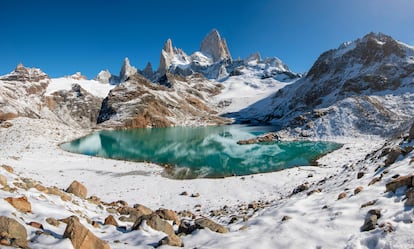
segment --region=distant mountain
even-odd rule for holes
[[[355,41],[342,44],[338,49],[329,50],[320,56],[309,71],[306,76],[291,85],[285,87],[272,96],[255,104],[234,115],[242,122],[262,122],[271,123],[283,127],[296,127],[295,131],[300,135],[306,136],[317,135],[350,135],[360,133],[382,135],[390,134],[394,131],[403,123],[411,119],[414,114],[414,48],[398,41],[387,35],[371,33]]]

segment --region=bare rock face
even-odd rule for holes
[[[128,80],[129,77],[137,73],[137,68],[134,67],[130,65],[130,62],[128,58],[125,58],[123,64],[121,68],[120,75],[119,73],[120,82],[124,82],[124,81]]]
[[[213,61],[217,62],[221,60],[225,60],[230,59],[231,61],[231,56],[227,46],[226,40],[221,38],[219,32],[215,29],[213,29],[204,39],[201,44],[200,51],[204,54],[212,57]]]
[[[29,212],[30,214],[31,210],[31,203],[28,201],[26,196],[24,196],[17,198],[13,198],[11,197],[5,198],[6,201],[18,210],[25,213]]]
[[[75,180],[75,181],[72,182],[66,191],[67,193],[71,193],[81,198],[85,199],[87,195],[87,189],[84,185],[79,182]]]
[[[108,249],[111,247],[102,240],[98,238],[90,231],[81,224],[77,218],[72,216],[68,220],[66,229],[63,235],[63,238],[69,238],[71,241],[74,249],[88,249],[92,248],[97,249]]]
[[[171,39],[168,39],[165,43],[163,48],[161,52],[160,58],[160,62],[158,71],[160,75],[162,75],[166,73],[171,65],[171,60],[174,55],[174,51],[172,46],[172,42]]]
[[[25,228],[25,227],[15,220],[11,218],[9,218],[5,216],[0,216],[0,245],[16,247],[21,248],[30,248],[28,247],[27,236],[27,232]]]
[[[7,75],[2,77],[1,80],[10,81],[32,82],[39,82],[44,80],[48,80],[51,78],[50,77],[39,69],[35,68],[28,68],[24,67],[24,65],[20,63],[17,66],[13,72]]]

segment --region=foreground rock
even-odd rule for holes
[[[221,233],[226,233],[229,231],[225,227],[207,218],[200,218],[195,220],[195,226],[196,224],[197,228],[202,229],[207,228],[214,232]]]
[[[87,188],[82,184],[75,180],[75,181],[72,182],[66,191],[67,193],[71,193],[81,198],[85,199],[87,195]]]
[[[98,238],[91,232],[80,223],[77,217],[73,216],[67,220],[67,226],[62,238],[69,238],[74,248],[75,249],[108,249],[111,247],[106,243]]]
[[[169,236],[171,235],[175,235],[173,227],[166,221],[160,218],[157,214],[154,213],[150,215],[141,216],[141,217],[137,219],[132,228],[132,230],[137,230],[141,227],[140,226],[143,221],[146,221],[147,225],[151,227],[152,229],[163,232]]]
[[[367,231],[369,231],[375,229],[377,224],[378,219],[381,217],[381,211],[378,209],[373,209],[369,211],[368,212],[365,221],[361,229],[362,232]]]
[[[28,247],[27,236],[27,232],[25,228],[25,227],[15,220],[11,218],[9,218],[5,216],[0,216],[0,245],[7,246],[17,247],[22,248],[30,248]]]
[[[391,192],[395,192],[398,188],[403,186],[410,187],[414,186],[413,182],[414,180],[414,175],[407,175],[405,176],[401,176],[397,178],[386,184],[386,192],[393,191]]]
[[[23,196],[18,198],[14,198],[10,197],[4,199],[15,208],[20,211],[26,213],[30,213],[31,211],[31,203],[28,201],[26,196]]]

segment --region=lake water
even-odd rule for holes
[[[292,142],[275,142],[246,145],[238,145],[236,141],[252,138],[263,133],[272,131],[273,127],[261,127],[234,125],[228,126],[204,127],[191,128],[185,127],[140,129],[107,131],[100,131],[79,139],[60,145],[63,149],[72,152],[94,156],[135,161],[148,161],[169,166],[167,171],[170,176],[180,179],[202,177],[223,177],[233,175],[244,175],[276,171],[292,167],[310,165],[319,157],[334,150],[338,149],[341,145],[335,143],[302,141]]]

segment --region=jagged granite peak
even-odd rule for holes
[[[169,37],[165,43],[163,49],[167,54],[167,55],[172,56],[174,55],[174,52],[172,44],[172,41]]]
[[[158,70],[157,70],[160,75],[162,75],[166,73],[170,67],[171,65],[171,61],[173,54],[173,50],[172,43],[171,39],[168,39],[164,44],[163,48],[160,55],[160,61]]]
[[[114,85],[119,84],[119,77],[112,74],[110,72],[107,68],[106,70],[101,70],[98,74],[94,79],[95,80],[105,84],[109,84]]]
[[[150,79],[154,74],[153,68],[151,63],[149,61],[146,66],[142,71],[142,75],[146,77],[148,79]]]
[[[126,57],[123,62],[119,76],[120,82],[125,82],[131,76],[137,73],[138,72],[137,68],[136,68],[132,66],[131,65],[129,60],[128,57]]]
[[[40,69],[38,68],[29,68],[25,67],[22,63],[19,63],[14,70],[10,73],[1,77],[0,76],[0,80],[11,81],[32,82],[38,82],[51,79],[50,78],[50,77]]]
[[[216,29],[213,29],[203,40],[201,43],[200,51],[206,55],[211,56],[213,60],[213,62],[217,62],[221,60],[223,60],[232,59],[228,48],[225,39],[222,39],[219,33]]]

